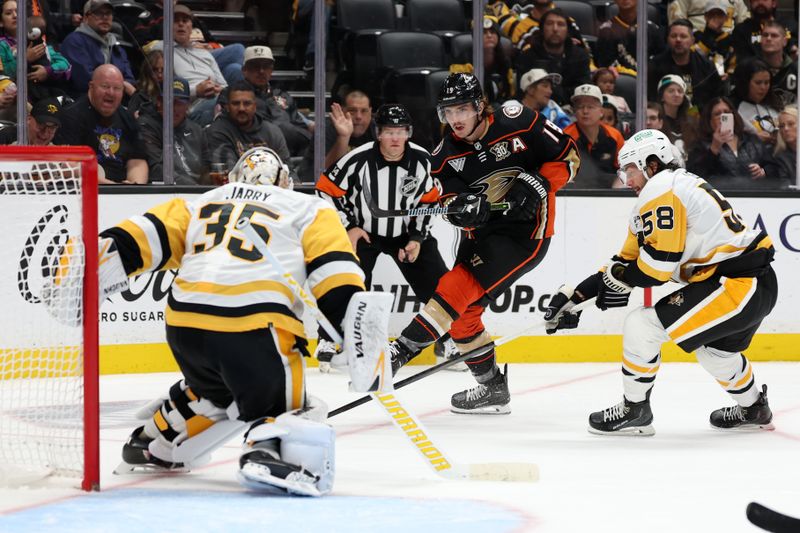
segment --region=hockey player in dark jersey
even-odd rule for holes
[[[478,383],[477,387],[455,394],[451,400],[453,412],[502,414],[511,412],[506,375],[497,367],[493,343],[481,320],[485,307],[544,258],[553,230],[555,211],[555,192],[576,175],[581,162],[574,141],[543,116],[514,102],[493,113],[488,106],[477,78],[471,74],[457,73],[446,78],[439,93],[437,109],[440,120],[450,126],[442,142],[432,153],[431,175],[442,183],[442,204],[464,208],[460,213],[446,216],[449,222],[466,230],[453,267],[441,278],[434,294],[391,346],[394,372],[449,330],[461,353],[484,348],[479,355],[467,360],[467,364]],[[511,204],[505,212],[490,211],[490,203],[502,201]]]

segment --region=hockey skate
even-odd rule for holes
[[[149,451],[148,446],[151,440],[144,435],[144,426],[141,426],[133,431],[124,445],[122,452],[122,461],[113,472],[117,474],[144,473],[154,473],[173,472],[177,473],[190,471],[181,463],[173,463],[162,460],[152,455]]]
[[[774,425],[771,423],[772,419],[772,413],[768,403],[767,392],[767,386],[764,385],[757,401],[752,405],[748,407],[743,407],[736,405],[715,410],[710,414],[710,422],[713,427],[724,430],[730,430],[749,431],[762,429],[767,430],[774,430]]]
[[[397,340],[394,340],[389,345],[389,352],[391,356],[392,376],[396,375],[399,369],[417,355],[408,349],[405,345]]]
[[[436,358],[436,363],[439,364],[443,363],[447,360],[458,358],[461,354],[452,339],[443,340],[441,339],[434,344],[434,351]],[[462,372],[469,370],[465,362],[461,361],[446,368],[445,370]]]
[[[589,418],[589,432],[594,434],[603,435],[650,436],[656,434],[652,424],[653,417],[649,402],[649,390],[646,399],[640,402],[631,402],[625,398],[620,403],[606,409],[591,414]]]
[[[331,361],[334,356],[335,355],[340,352],[340,348],[336,343],[320,338],[317,345],[314,355],[319,363],[319,371],[323,373],[330,373],[332,370]]]
[[[302,467],[285,462],[278,458],[277,454],[265,449],[255,449],[251,452],[240,456],[240,469],[237,473],[238,480],[246,487],[256,491],[282,495],[289,494],[305,496],[322,496],[315,483],[320,479]]]
[[[451,397],[451,412],[463,414],[507,414],[511,413],[510,404],[510,396],[507,379],[507,364],[502,372],[500,372],[488,382],[455,394]]]

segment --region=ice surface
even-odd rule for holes
[[[656,436],[649,438],[594,436],[585,431],[588,414],[616,403],[622,398],[619,364],[548,364],[511,366],[512,414],[505,416],[469,416],[449,413],[449,395],[473,384],[468,374],[442,372],[399,391],[403,401],[423,419],[434,441],[460,463],[533,462],[540,466],[541,480],[535,483],[448,481],[435,477],[375,405],[363,405],[330,420],[337,431],[337,476],[333,495],[322,499],[268,497],[246,493],[234,479],[239,442],[232,442],[216,453],[212,463],[189,474],[114,476],[121,445],[135,423],[132,412],[146,401],[160,395],[178,378],[176,374],[103,376],[102,493],[87,495],[73,488],[75,481],[49,480],[43,486],[0,490],[0,531],[379,531],[422,531],[662,532],[736,532],[759,531],[744,518],[747,503],[754,500],[789,514],[800,516],[800,363],[753,363],[758,383],[767,383],[777,431],[733,434],[715,431],[708,424],[709,412],[731,402],[714,380],[698,364],[662,364],[652,397]],[[344,374],[322,375],[312,368],[308,372],[309,391],[335,408],[357,397],[347,391]],[[422,368],[412,367],[401,370],[401,378]]]

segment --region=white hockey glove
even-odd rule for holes
[[[563,284],[552,297],[548,306],[545,310],[545,330],[548,335],[552,334],[561,329],[576,329],[580,320],[581,310],[571,314],[570,309],[577,305],[572,300],[574,293],[574,288]]]
[[[627,306],[633,288],[622,280],[625,268],[623,263],[613,261],[606,266],[601,278],[601,283],[599,284],[596,302],[597,307],[603,310],[610,308],[623,307]]]
[[[392,383],[391,363],[388,340],[388,323],[394,298],[391,293],[381,292],[361,292],[355,294],[351,299],[342,325],[344,336],[342,352],[331,360],[331,365],[338,369],[346,359],[351,381],[351,390],[355,392],[370,392],[377,391],[384,392],[393,390]]]

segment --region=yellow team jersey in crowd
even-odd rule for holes
[[[735,213],[725,198],[701,178],[682,169],[663,171],[651,178],[642,190],[631,216],[627,238],[619,255],[625,260],[634,261],[644,274],[661,282],[672,281],[687,283],[702,281],[713,275],[719,263],[741,255],[746,249],[765,248],[772,246],[770,238],[764,233],[747,227]]]
[[[157,206],[143,215],[130,218],[116,226],[135,241],[140,251],[141,262],[126,270],[132,275],[155,270],[180,269],[172,285],[166,313],[166,324],[225,332],[238,332],[264,328],[270,325],[305,338],[301,317],[302,306],[288,285],[243,233],[235,229],[236,221],[243,216],[249,218],[253,227],[264,239],[284,268],[301,284],[307,282],[309,291],[318,299],[337,287],[352,285],[364,288],[363,275],[336,210],[320,198],[277,187],[231,183],[208,192],[191,202],[178,198]]]

